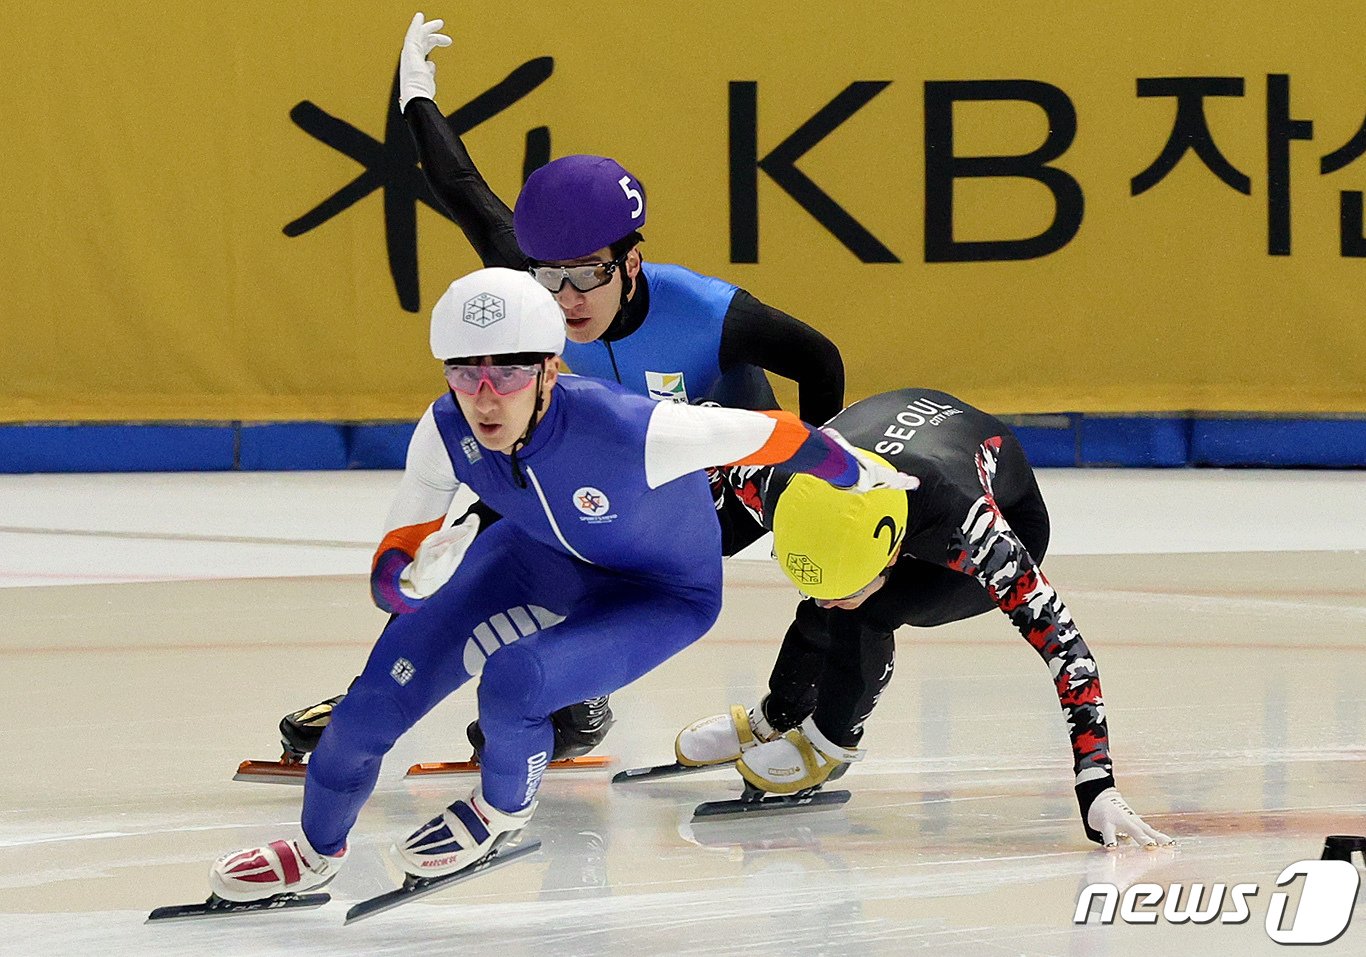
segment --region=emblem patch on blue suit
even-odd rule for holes
[[[581,514],[580,520],[594,524],[598,524],[612,521],[617,517],[615,513],[610,513],[611,504],[606,493],[594,487],[586,486],[574,491],[573,500],[575,506]]]
[[[650,398],[655,400],[687,403],[689,399],[687,394],[684,373],[680,372],[663,373],[650,371],[645,371],[646,384]]]
[[[596,517],[604,514],[610,509],[610,503],[605,493],[593,487],[584,487],[577,490],[574,494],[574,502],[579,511],[588,516]]]

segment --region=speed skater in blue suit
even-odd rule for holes
[[[723,465],[777,465],[856,492],[915,486],[915,480],[879,462],[854,456],[838,434],[809,427],[792,415],[650,401],[608,382],[557,374],[555,362],[564,345],[564,320],[552,294],[525,272],[491,267],[454,281],[432,310],[432,355],[443,362],[449,388],[418,421],[386,535],[376,552],[371,585],[377,600],[400,613],[378,640],[360,677],[335,712],[307,769],[300,836],[225,855],[210,870],[213,892],[228,901],[249,901],[312,889],[330,880],[348,857],[348,834],[375,784],[382,759],[400,736],[443,699],[479,674],[479,716],[486,735],[479,786],[394,847],[401,867],[416,877],[442,876],[474,864],[529,821],[554,738],[549,715],[570,703],[614,691],[645,674],[701,637],[713,624],[721,608],[721,534],[703,467]],[[503,519],[477,538],[467,526],[441,529],[452,498],[466,484]]]

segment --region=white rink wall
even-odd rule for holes
[[[109,474],[0,476],[0,588],[39,585],[367,574],[373,549],[381,536],[397,472],[355,472]],[[1357,550],[1366,547],[1366,472],[1235,470],[1109,470],[1041,469],[1038,477],[1053,519],[1051,554],[1136,554],[1182,552]],[[765,538],[747,550],[743,557],[766,560],[769,548]]]

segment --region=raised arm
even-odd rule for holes
[[[524,268],[527,262],[516,242],[510,208],[493,193],[435,102],[435,65],[426,58],[434,47],[450,45],[450,38],[437,32],[442,27],[442,20],[424,21],[419,12],[409,26],[400,60],[400,108],[414,140],[421,168],[435,198],[459,226],[485,266]]]

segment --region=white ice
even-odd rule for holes
[[[745,954],[1143,955],[1284,953],[1262,927],[1278,873],[1291,862],[1317,857],[1327,833],[1366,833],[1366,472],[1044,470],[1039,477],[1054,521],[1048,576],[1071,608],[1100,665],[1120,789],[1148,822],[1179,837],[1176,850],[1102,852],[1083,841],[1070,786],[1070,751],[1046,669],[999,614],[899,636],[897,674],[869,724],[866,759],[840,783],[854,794],[841,810],[691,825],[694,804],[739,793],[732,771],[615,789],[599,771],[549,777],[531,831],[545,843],[537,858],[359,925],[341,926],[344,906],[393,884],[386,846],[471,785],[466,779],[403,779],[409,763],[463,758],[473,696],[462,690],[397,745],[353,834],[354,859],[332,888],[336,901],[319,911],[171,925],[143,924],[153,906],[204,899],[208,863],[221,852],[289,834],[297,821],[299,789],[230,781],[240,759],[275,757],[278,715],[344,689],[385,618],[369,605],[364,577],[395,481],[393,472],[0,477],[0,763],[0,955],[301,953],[562,955]],[[604,747],[622,767],[670,760],[674,733],[692,718],[758,699],[795,597],[761,557],[728,565],[726,610],[710,636],[612,699],[618,722]],[[1079,890],[1097,883],[1259,883],[1246,924],[1073,925]],[[1363,953],[1361,919],[1320,953]]]

